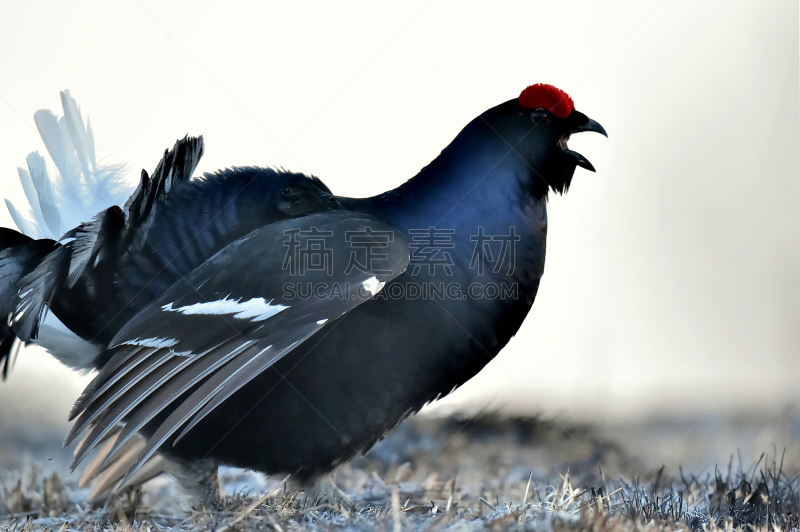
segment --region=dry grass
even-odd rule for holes
[[[407,531],[538,530],[636,531],[741,529],[800,532],[800,475],[775,451],[749,467],[732,461],[721,469],[698,476],[679,471],[671,476],[665,468],[648,471],[622,447],[583,427],[565,429],[556,423],[525,419],[507,420],[485,417],[469,421],[416,419],[403,424],[364,458],[359,458],[336,472],[336,483],[359,504],[359,511],[348,512],[326,506],[303,507],[280,478],[268,479],[236,470],[224,470],[222,477],[228,495],[225,508],[219,511],[182,510],[172,482],[164,479],[120,495],[100,506],[85,503],[86,492],[53,473],[45,474],[34,468],[3,473],[0,530],[160,531],[209,530],[364,530]]]

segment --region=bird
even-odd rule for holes
[[[567,146],[571,135],[581,132],[607,133],[600,124],[577,110],[570,95],[550,84],[538,83],[471,120],[430,164],[397,188],[366,199],[337,196],[317,177],[275,168],[235,167],[193,176],[205,148],[202,137],[184,137],[165,153],[151,175],[143,169],[135,191],[125,187],[122,167],[97,165],[92,131],[68,91],[61,93],[65,117],[41,110],[34,117],[61,177],[48,176],[42,157],[34,152],[19,175],[31,206],[29,213],[8,203],[20,231],[0,229],[0,310],[6,318],[0,331],[0,358],[5,376],[19,345],[38,342],[69,367],[97,373],[73,406],[65,445],[78,441],[73,468],[98,450],[83,477],[104,477],[117,488],[167,469],[205,505],[219,499],[216,468],[227,465],[288,476],[312,493],[332,492],[328,476],[337,466],[366,451],[406,417],[465,383],[491,361],[517,332],[532,306],[544,271],[549,192],[566,193],[578,167],[595,172],[587,158]]]

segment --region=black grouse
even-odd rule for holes
[[[0,361],[5,369],[21,342],[41,343],[68,366],[99,371],[69,414],[75,423],[64,444],[84,434],[75,456],[75,465],[101,444],[105,446],[87,474],[93,476],[126,455],[111,477],[122,485],[155,459],[181,465],[183,483],[208,483],[213,496],[216,466],[222,464],[290,475],[301,483],[313,483],[356,454],[367,450],[405,417],[472,378],[504,347],[521,325],[534,300],[544,268],[548,191],[566,192],[577,166],[594,171],[589,161],[566,145],[571,133],[605,130],[575,108],[570,96],[551,85],[537,84],[470,121],[436,159],[400,187],[368,199],[337,197],[317,178],[281,170],[240,166],[192,178],[204,148],[202,138],[184,138],[166,153],[151,176],[143,170],[138,188],[126,199],[92,217],[92,198],[113,189],[118,170],[96,165],[94,142],[68,92],[61,94],[66,116],[60,120],[42,110],[36,121],[63,178],[51,180],[38,153],[28,157],[29,171],[19,170],[31,207],[30,217],[9,206],[22,234],[7,228],[0,231],[0,306],[7,319],[0,330]],[[85,209],[79,214],[68,213],[67,204]]]

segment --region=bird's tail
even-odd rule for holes
[[[66,232],[94,218],[96,214],[114,205],[124,205],[136,183],[125,179],[123,165],[98,165],[93,133],[89,121],[84,122],[77,104],[68,91],[60,92],[64,115],[59,117],[49,110],[39,110],[33,116],[47,151],[56,167],[56,172],[49,172],[44,157],[37,152],[30,153],[26,159],[28,169],[18,168],[18,173],[26,201],[15,203],[6,198],[6,204],[12,218],[21,232],[0,227],[0,371],[5,379],[22,342],[37,336],[39,322],[46,311],[43,306],[18,308],[27,291],[33,290],[30,283],[52,281],[53,276],[46,271],[39,275],[29,275],[46,260],[50,261],[59,254],[50,255]]]
[[[89,121],[84,122],[76,102],[67,90],[60,93],[64,116],[59,117],[49,110],[39,110],[33,116],[47,151],[56,167],[56,173],[49,173],[44,157],[37,152],[30,153],[27,157],[27,169],[18,168],[18,174],[28,205],[16,205],[6,198],[6,204],[15,223],[22,233],[34,238],[47,238],[58,240],[66,231],[92,219],[94,215],[113,205],[123,206],[135,184],[125,178],[124,166],[118,165],[100,165],[97,161],[94,137]]]

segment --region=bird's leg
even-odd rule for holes
[[[191,462],[171,459],[165,469],[175,478],[185,494],[188,498],[188,503],[192,508],[199,509],[216,510],[224,507],[224,499],[218,477],[218,464],[211,460],[205,459]]]
[[[299,493],[294,499],[299,508],[305,508],[329,504],[336,507],[340,507],[345,510],[350,511],[357,509],[355,503],[341,490],[335,485],[330,475],[324,475],[311,482],[299,483],[295,486]]]

